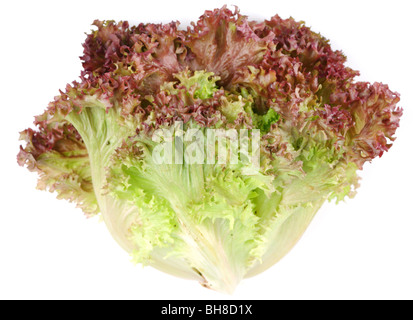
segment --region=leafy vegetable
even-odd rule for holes
[[[57,193],[59,197],[76,203],[88,216],[101,215],[113,237],[136,261],[174,275],[200,281],[204,286],[218,291],[231,292],[242,279],[262,272],[282,258],[297,242],[320,207],[328,200],[340,201],[353,196],[358,185],[357,171],[366,163],[388,151],[392,144],[402,111],[398,106],[399,96],[382,83],[355,82],[358,72],[345,66],[346,58],[340,51],[333,51],[325,37],[313,32],[301,22],[275,16],[263,22],[249,21],[246,16],[225,7],[205,13],[185,31],[177,22],[131,26],[126,22],[94,21],[95,28],[84,41],[83,69],[79,81],[74,81],[51,102],[46,111],[35,119],[36,130],[28,129],[20,134],[25,143],[18,155],[18,163],[39,174],[38,188]]]

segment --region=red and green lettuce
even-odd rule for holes
[[[326,38],[312,31],[301,22],[276,16],[260,23],[224,7],[205,13],[187,29],[179,28],[179,23],[130,25],[126,22],[97,21],[84,43],[83,66],[79,80],[67,85],[35,121],[36,128],[23,131],[20,138],[25,142],[18,155],[18,163],[39,174],[38,188],[57,193],[58,197],[76,203],[88,216],[101,215],[113,237],[136,261],[174,275],[200,281],[205,287],[230,293],[242,279],[258,274],[273,265],[291,249],[303,233],[320,207],[327,201],[353,197],[358,186],[357,172],[365,163],[383,155],[392,145],[402,112],[398,105],[399,95],[381,83],[356,82],[358,73],[345,65],[346,59],[342,52],[333,50]],[[208,129],[250,132],[259,130],[258,166],[253,166],[249,157],[240,153],[236,162],[207,161],[202,163],[184,160],[172,163],[157,163],[153,158],[160,141],[153,138],[159,131],[179,127],[183,133],[194,129],[206,138]],[[190,140],[181,141],[181,153],[190,148]]]

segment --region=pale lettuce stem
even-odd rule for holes
[[[295,245],[307,229],[317,212],[326,200],[326,197],[323,198],[316,202],[302,206],[297,206],[290,210],[283,209],[282,213],[274,218],[273,222],[269,224],[266,232],[264,233],[265,245],[259,248],[260,253],[257,253],[261,258],[256,261],[249,269],[244,278],[252,277],[268,269],[284,257]]]
[[[93,186],[97,202],[103,219],[108,229],[113,237],[122,248],[128,252],[133,251],[133,246],[127,237],[128,231],[128,224],[120,222],[128,216],[128,212],[124,212],[125,208],[119,208],[120,204],[109,194],[103,195],[103,190],[106,183],[106,172],[110,157],[123,140],[115,138],[120,134],[120,129],[114,124],[116,121],[114,114],[107,115],[105,109],[95,107],[93,108],[86,108],[80,113],[71,113],[67,116],[67,120],[71,122],[83,139],[88,151],[90,163]],[[112,121],[108,121],[112,118]]]
[[[185,242],[189,250],[188,257],[190,257],[190,261],[188,261],[193,269],[205,280],[200,283],[208,288],[221,292],[228,293],[232,293],[243,277],[245,268],[241,268],[241,272],[236,260],[230,258],[231,254],[225,250],[222,242],[215,232],[213,227],[208,228],[202,225],[195,224],[185,217],[188,216],[181,207],[175,206],[174,209],[177,215],[180,224],[182,228],[182,238]]]

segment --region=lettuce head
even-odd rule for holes
[[[35,128],[22,131],[21,138],[24,142],[18,154],[18,163],[39,174],[38,188],[56,193],[58,198],[73,202],[88,216],[100,215],[114,239],[131,255],[133,261],[179,277],[198,281],[207,288],[231,293],[242,279],[261,273],[285,256],[300,238],[321,206],[327,201],[338,201],[354,196],[358,185],[358,173],[365,163],[383,155],[392,145],[402,112],[398,104],[400,96],[381,83],[356,82],[358,73],[345,65],[346,59],[342,52],[333,50],[326,38],[312,31],[301,22],[276,16],[261,22],[249,20],[236,9],[232,11],[225,7],[205,13],[187,29],[179,28],[179,23],[130,25],[124,21],[93,21],[94,28],[85,38],[80,78],[61,90],[43,113],[35,118]]]

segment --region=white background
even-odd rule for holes
[[[64,201],[56,200],[53,194],[36,190],[36,176],[16,164],[19,131],[31,126],[34,115],[40,114],[64,86],[78,77],[81,67],[82,43],[94,19],[128,20],[132,23],[180,21],[184,25],[200,16],[204,10],[221,7],[225,1],[101,1],[11,1],[2,3],[0,11],[0,71],[1,160],[0,255],[0,299],[332,299],[413,299],[413,293],[413,180],[412,167],[413,153],[412,40],[411,11],[408,7],[409,1],[233,1],[227,5],[237,4],[242,13],[254,19],[267,19],[278,13],[282,18],[293,17],[330,39],[334,49],[342,50],[348,56],[348,65],[362,72],[361,80],[383,82],[401,94],[404,114],[394,147],[383,157],[366,166],[362,174],[363,179],[357,197],[339,205],[327,204],[319,213],[299,243],[283,260],[264,273],[242,282],[231,297],[213,292],[191,281],[178,279],[147,267],[134,266],[98,219],[86,219],[79,209]]]

